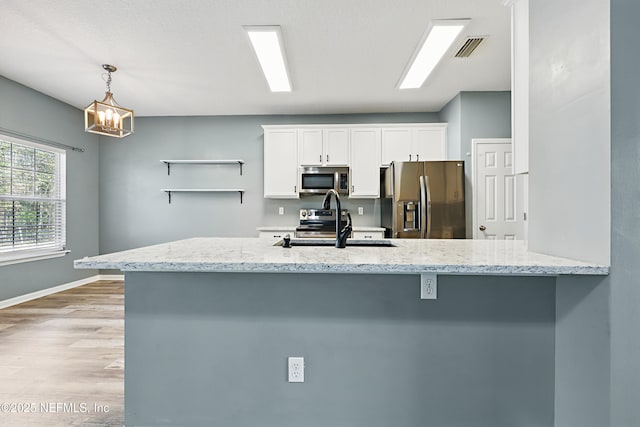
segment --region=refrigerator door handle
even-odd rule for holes
[[[431,238],[431,225],[432,221],[431,196],[430,185],[428,176],[424,176],[427,206],[427,210],[426,214],[427,218],[426,229],[426,238],[429,239]]]
[[[426,237],[427,220],[427,193],[426,189],[425,176],[419,176],[420,196],[420,238],[423,239]]]
[[[424,239],[424,238],[428,239],[431,238],[431,196],[428,176],[419,176],[420,186],[420,195],[421,215],[420,234],[420,238]]]

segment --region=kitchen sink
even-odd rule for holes
[[[358,239],[349,239],[345,242],[347,247],[395,247],[396,245],[390,240],[380,240]],[[307,238],[303,239],[290,239],[290,246],[325,246],[330,247],[335,246],[335,239],[314,239]],[[284,239],[281,239],[272,246],[284,246]]]

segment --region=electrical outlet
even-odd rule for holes
[[[288,357],[288,382],[293,383],[300,383],[304,382],[304,357]]]
[[[421,299],[430,299],[434,300],[437,299],[437,274],[421,274],[421,282],[420,289]]]
[[[358,207],[358,215],[363,215],[364,213],[364,208],[362,207]]]
[[[284,207],[279,207],[278,212],[279,215],[284,215],[285,211],[284,212]]]

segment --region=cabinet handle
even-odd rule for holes
[[[412,155],[410,153],[409,157],[409,161],[413,160],[412,159]]]
[[[294,186],[294,193],[298,192],[297,191],[297,186]]]
[[[416,155],[417,159],[416,161],[419,161],[419,154]]]
[[[329,156],[327,153],[326,157],[326,161],[329,162]]]
[[[320,153],[319,157],[319,161],[322,162],[322,156]]]
[[[352,191],[351,189],[352,193],[355,192],[355,188],[353,184],[352,187]]]

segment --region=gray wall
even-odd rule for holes
[[[0,301],[94,275],[97,271],[87,270],[73,270],[73,259],[98,254],[98,248],[98,138],[84,132],[84,121],[82,111],[0,76],[0,126],[7,129],[85,149],[85,153],[67,150],[67,245],[72,252],[64,257],[40,261],[36,261],[0,267]]]
[[[531,250],[609,265],[610,255],[610,127],[609,2],[605,0],[537,0],[530,2],[530,156],[529,189],[530,193],[529,246]]]
[[[476,427],[553,426],[554,382],[554,278],[440,276],[437,301],[419,300],[419,276],[407,275],[131,273],[126,276],[126,333],[125,416],[126,425],[185,426],[257,426],[353,427],[471,426]],[[305,356],[305,384],[291,384],[286,381],[287,356]]]
[[[511,92],[506,92],[462,92],[449,102],[440,113],[442,121],[451,122],[451,128],[448,132],[448,147],[447,151],[450,159],[461,159],[465,161],[466,186],[465,191],[466,203],[466,224],[467,238],[472,238],[473,234],[472,226],[473,220],[473,189],[472,138],[511,138]]]
[[[616,173],[618,166],[611,168],[609,134],[609,2],[605,0],[569,1],[538,0],[530,2],[530,97],[529,248],[536,251],[608,264],[610,248],[609,175],[611,169]],[[603,278],[563,277],[557,279],[555,423],[557,427],[573,426],[596,427],[613,425],[612,403],[619,397],[616,389],[614,361],[610,340],[615,333],[614,319],[618,317],[615,296],[617,292],[621,298],[629,298],[628,289],[617,291],[616,275],[616,249],[614,242],[611,276]],[[638,388],[635,395],[627,395],[624,410],[631,416],[617,426],[637,425]],[[624,373],[626,380],[636,373],[638,357],[636,352],[635,363],[625,358],[629,370]],[[638,244],[635,253],[617,255],[628,262],[637,264]],[[637,307],[638,299],[628,301]],[[619,228],[614,217],[613,229]]]
[[[611,427],[625,427],[638,424],[640,417],[640,337],[638,331],[640,320],[640,232],[640,89],[637,83],[637,71],[640,66],[639,55],[629,55],[629,48],[640,35],[637,19],[640,14],[640,3],[636,0],[611,0],[611,94],[612,218],[611,236],[612,241],[610,285],[611,299]]]
[[[460,92],[439,112],[441,121],[447,123],[447,159],[463,159],[461,152],[461,94]]]
[[[100,138],[100,252],[104,253],[195,236],[257,236],[256,228],[265,225],[296,225],[298,221],[298,209],[302,207],[320,207],[321,198],[315,197],[292,200],[269,200],[263,198],[263,133],[261,125],[276,124],[423,122],[437,122],[440,116],[430,113],[408,113],[404,114],[383,114],[300,116],[241,116],[140,118],[136,120],[136,133],[121,141],[108,138]],[[352,217],[355,225],[379,226],[379,202],[368,199],[350,200],[345,198],[344,207],[356,211],[358,206],[364,207],[365,215]],[[170,177],[160,159],[217,159],[239,158],[246,161],[241,177],[237,166],[187,165],[172,165]],[[238,194],[174,194],[170,206],[166,195],[160,188],[243,188],[247,189],[242,205]],[[285,207],[285,216],[278,216],[279,206]]]
[[[561,276],[556,279],[556,348],[555,427],[602,427],[609,426],[610,367],[609,286],[607,277]],[[633,423],[621,424],[630,427]]]

